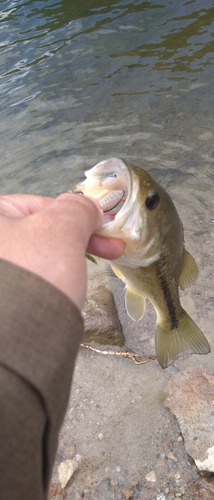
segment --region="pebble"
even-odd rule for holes
[[[160,467],[164,467],[164,465],[165,465],[163,461],[158,461],[155,466],[155,467],[160,468]]]
[[[99,433],[98,435],[98,439],[101,440],[103,440],[103,436],[104,437],[102,433]]]
[[[152,471],[146,475],[146,480],[150,482],[156,482],[156,476],[154,471]]]
[[[81,461],[81,457],[80,455],[76,455],[72,460],[65,460],[61,462],[58,468],[59,481],[62,489],[64,489],[70,479],[78,468]]]
[[[171,451],[168,455],[168,458],[176,462],[178,461],[178,459]]]
[[[149,339],[149,335],[147,333],[143,333],[140,337],[140,340],[143,341],[148,340]]]
[[[198,138],[202,140],[207,140],[211,138],[212,138],[212,133],[208,131],[206,132],[205,132],[199,135]]]
[[[174,471],[171,471],[169,474],[170,479],[172,476],[174,478],[175,475]]]
[[[126,500],[131,500],[133,496],[134,493],[133,490],[129,489],[123,489],[122,492],[122,494],[125,499]]]

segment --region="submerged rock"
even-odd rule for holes
[[[189,368],[184,371],[177,374],[170,380],[165,390],[167,397],[165,401],[165,405],[176,417],[180,426],[184,439],[186,451],[194,460],[197,467],[200,471],[214,472],[214,374],[199,365],[199,367]]]
[[[92,342],[92,341],[103,344],[112,345],[117,345],[122,346],[126,342],[122,331],[122,327],[118,317],[118,315],[113,296],[110,290],[104,286],[96,286],[95,289],[89,288],[87,299],[83,310],[84,324],[84,329],[83,342]]]

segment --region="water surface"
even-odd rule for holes
[[[1,192],[19,191],[55,194],[69,187],[70,183],[79,176],[79,172],[106,156],[119,155],[154,169],[166,171],[171,168],[174,175],[193,173],[202,171],[209,175],[213,162],[213,91],[214,9],[212,1],[169,1],[162,1],[78,2],[78,6],[69,1],[3,1],[0,15],[1,119]]]

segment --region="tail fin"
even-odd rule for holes
[[[166,368],[178,357],[185,354],[206,354],[210,352],[210,346],[205,336],[186,312],[183,309],[181,317],[176,328],[170,330],[169,325],[164,325],[159,322],[157,323],[156,338],[156,353],[158,361],[162,368]]]

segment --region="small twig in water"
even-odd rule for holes
[[[128,351],[122,351],[102,350],[98,349],[87,344],[81,343],[80,346],[90,350],[97,353],[105,355],[112,355],[119,356],[131,359],[133,360],[135,364],[139,365],[144,364],[152,360],[157,360],[156,356],[154,356],[142,354],[133,353]]]

